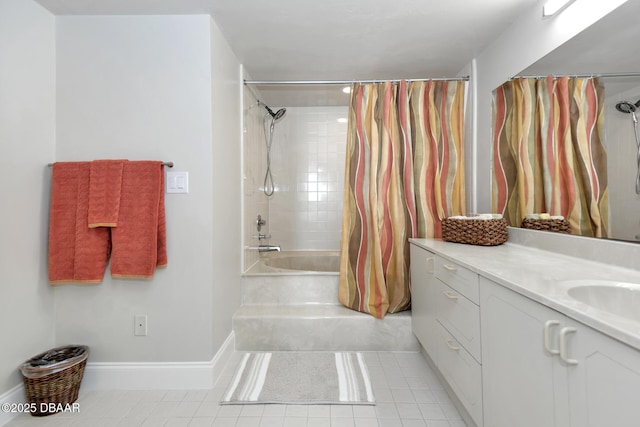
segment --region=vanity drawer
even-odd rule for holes
[[[447,330],[441,325],[439,325],[438,340],[438,367],[446,380],[477,425],[483,426],[482,395],[481,366]]]
[[[480,324],[480,311],[479,307],[454,289],[438,280],[436,296],[437,308],[437,319],[454,337],[476,360],[481,361]]]
[[[443,282],[463,295],[476,304],[479,304],[479,278],[478,274],[452,261],[446,260],[440,257],[436,257],[435,262],[435,276]]]

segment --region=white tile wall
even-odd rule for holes
[[[342,205],[348,107],[288,107],[286,114],[275,126],[272,148],[272,173],[276,190],[273,196],[268,198],[263,193],[263,184],[266,171],[266,138],[268,134],[268,121],[266,136],[264,126],[265,109],[256,106],[256,96],[246,87],[244,93],[245,114],[244,119],[243,177],[244,205],[244,248],[254,247],[261,243],[269,243],[281,246],[282,250],[339,250],[342,215]],[[270,240],[259,242],[255,237],[257,233],[255,220],[258,213],[268,222],[262,233],[272,236]],[[245,271],[259,259],[256,250],[245,249],[244,267]],[[274,111],[282,107],[270,106]]]
[[[273,244],[280,244],[284,250],[338,250],[340,245],[345,156],[348,107],[288,107],[286,116],[276,124],[272,154],[272,171],[277,191],[269,200],[270,230]]]

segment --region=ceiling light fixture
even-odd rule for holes
[[[548,17],[554,15],[565,8],[576,0],[549,0],[544,4],[543,9],[543,17]]]

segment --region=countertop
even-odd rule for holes
[[[501,285],[553,309],[575,320],[640,350],[640,322],[629,320],[591,307],[572,298],[566,291],[574,285],[566,281],[585,279],[587,280],[600,279],[640,284],[640,271],[610,265],[511,243],[488,247],[446,242],[436,239],[409,239],[412,243],[459,264]]]

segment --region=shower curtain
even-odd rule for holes
[[[507,82],[495,90],[493,95],[493,155],[492,212],[503,213],[509,224],[519,227],[526,214],[547,212],[553,215],[562,215],[569,221],[572,233],[586,236],[607,237],[608,211],[607,169],[606,154],[602,143],[604,112],[604,89],[599,78],[548,77],[543,79],[520,78]]]
[[[447,216],[464,214],[465,210],[463,137],[464,139],[464,101],[465,83],[461,81],[437,81],[401,83],[354,84],[351,93],[348,127],[342,228],[339,300],[344,306],[382,318],[387,312],[394,313],[410,308],[408,237],[440,237],[441,220]]]

